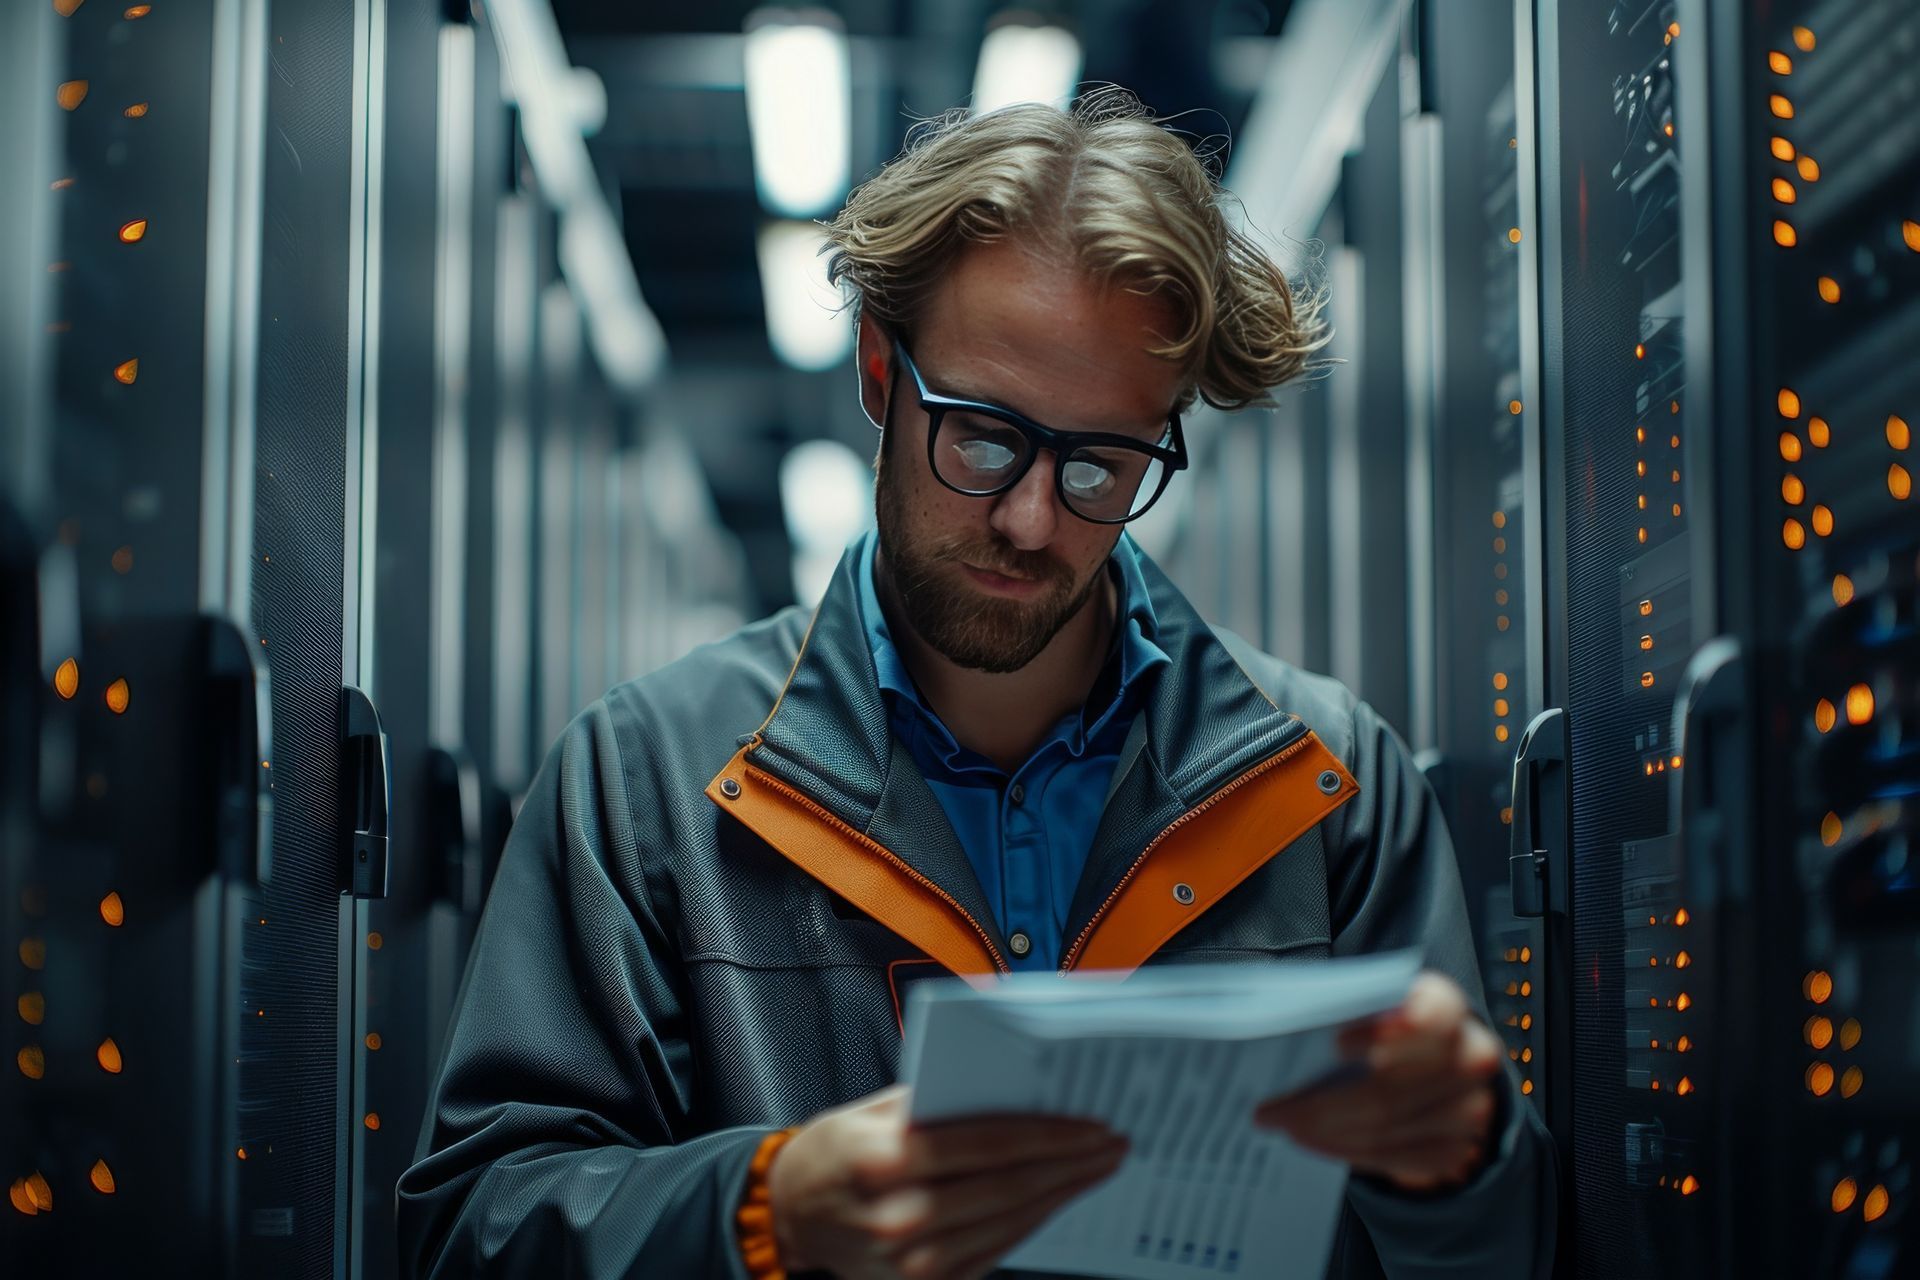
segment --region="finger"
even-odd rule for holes
[[[1010,1213],[1062,1188],[1105,1177],[1120,1166],[1125,1154],[1125,1144],[1114,1144],[1097,1153],[1064,1160],[1023,1165],[1012,1171],[998,1170],[954,1180],[917,1184],[888,1193],[874,1203],[865,1223],[872,1234],[899,1246]]]
[[[1479,1079],[1448,1073],[1397,1086],[1370,1079],[1305,1105],[1289,1098],[1259,1108],[1255,1115],[1256,1124],[1281,1129],[1303,1142],[1355,1134],[1389,1132],[1422,1122],[1481,1085]]]
[[[1068,1183],[1011,1210],[916,1242],[898,1256],[896,1263],[902,1275],[912,1280],[935,1277],[977,1277],[991,1270],[998,1260],[1033,1233],[1058,1211],[1095,1186],[1108,1175],[1104,1174]]]
[[[1295,1141],[1320,1153],[1352,1163],[1370,1163],[1392,1158],[1394,1153],[1420,1149],[1434,1143],[1484,1142],[1490,1138],[1489,1124],[1495,1105],[1490,1089],[1477,1088],[1452,1099],[1421,1116],[1396,1125],[1303,1128],[1288,1131]]]
[[[1116,1138],[1112,1130],[1096,1122],[1058,1117],[1031,1116],[968,1120],[906,1130],[903,1139],[902,1180],[933,1181],[1031,1163],[1073,1158],[1102,1150]]]
[[[1340,1048],[1351,1056],[1362,1057],[1369,1048],[1409,1037],[1456,1027],[1467,1017],[1468,1006],[1464,992],[1451,978],[1434,971],[1425,971],[1415,979],[1406,998],[1399,1007],[1348,1028],[1340,1037]]]

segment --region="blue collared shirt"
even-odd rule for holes
[[[1051,971],[1060,965],[1068,912],[1102,811],[1115,766],[1152,674],[1171,661],[1155,642],[1156,622],[1133,542],[1123,533],[1108,563],[1121,595],[1120,620],[1107,666],[1085,706],[1064,716],[1024,763],[1010,775],[981,755],[962,746],[922,699],[892,641],[873,581],[877,534],[868,532],[859,545],[859,601],[878,680],[893,731],[908,749],[944,810],[1005,936],[1028,940],[1027,953],[1006,956],[1014,970]]]

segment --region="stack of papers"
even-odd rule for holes
[[[1129,1155],[1113,1177],[1063,1210],[1004,1261],[1009,1267],[1140,1280],[1176,1280],[1209,1274],[1320,1280],[1328,1263],[1345,1187],[1346,1165],[1309,1153],[1281,1135],[1254,1127],[1253,1112],[1265,1100],[1324,1081],[1343,1068],[1335,1040],[1341,1026],[1399,1006],[1421,966],[1418,951],[1300,965],[1172,966],[1143,970],[1122,983],[1021,974],[981,992],[956,982],[922,983],[910,995],[902,1078],[912,1087],[910,1113],[917,1124],[995,1113],[1038,1113],[1095,1119],[1131,1139]]]

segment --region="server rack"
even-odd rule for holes
[[[1330,246],[1334,339],[1328,353],[1346,362],[1329,386],[1327,537],[1330,669],[1405,736],[1411,723],[1406,480],[1405,384],[1399,374],[1407,347],[1402,322],[1404,258],[1400,136],[1403,102],[1398,63],[1391,62],[1375,84],[1359,127],[1359,147],[1345,158],[1333,209],[1319,234]]]
[[[8,1042],[0,1152],[9,1194],[0,1252],[23,1265],[61,1273],[133,1262],[209,1270],[219,1258],[211,1235],[168,1230],[179,1221],[216,1222],[223,1206],[218,1153],[207,1139],[220,1106],[213,1049],[219,1017],[219,878],[254,871],[253,666],[228,607],[223,556],[229,514],[218,482],[229,441],[212,410],[213,370],[224,355],[219,298],[207,286],[213,229],[227,213],[209,143],[228,83],[217,55],[223,14],[186,10],[160,21],[147,6],[63,6],[23,6],[0,20],[10,86],[22,95],[9,200],[14,277],[4,396],[12,416],[3,484],[7,518],[7,773],[4,864]]]
[[[1816,1274],[1900,1275],[1920,1262],[1913,1208],[1913,1146],[1920,1137],[1920,1027],[1911,985],[1920,914],[1911,857],[1920,784],[1920,720],[1914,638],[1920,631],[1920,521],[1913,512],[1911,424],[1920,412],[1920,377],[1910,355],[1920,337],[1920,76],[1920,13],[1899,3],[1799,3],[1759,10],[1719,2],[1695,7],[1711,34],[1716,199],[1695,233],[1712,248],[1711,325],[1696,344],[1714,358],[1714,413],[1722,433],[1719,602],[1725,638],[1696,661],[1706,687],[1687,725],[1689,763],[1712,767],[1683,798],[1686,855],[1720,874],[1746,962],[1726,1027],[1754,1067],[1727,1080],[1728,1183],[1718,1198],[1732,1265]]]
[[[1669,774],[1685,764],[1671,736],[1672,703],[1689,655],[1704,638],[1692,564],[1694,477],[1710,458],[1688,408],[1683,282],[1698,266],[1681,252],[1682,179],[1703,124],[1676,110],[1676,83],[1701,71],[1699,32],[1689,41],[1670,2],[1540,5],[1536,57],[1540,136],[1559,145],[1542,151],[1539,177],[1541,302],[1550,701],[1564,716],[1572,834],[1566,845],[1551,805],[1534,805],[1542,829],[1516,832],[1516,854],[1537,850],[1546,896],[1571,883],[1572,1055],[1574,1252],[1583,1273],[1682,1274],[1710,1269],[1719,1252],[1704,1182],[1716,1154],[1706,1097],[1727,1046],[1710,1032],[1717,913],[1680,853],[1668,798]],[[1515,765],[1515,794],[1553,766],[1538,770],[1529,760]]]
[[[1431,550],[1415,577],[1430,575],[1431,650],[1415,658],[1415,682],[1429,690],[1433,730],[1430,777],[1447,815],[1477,940],[1488,1006],[1526,1095],[1546,1112],[1554,1080],[1549,1041],[1548,932],[1544,917],[1515,915],[1508,850],[1515,816],[1511,759],[1541,705],[1537,556],[1528,543],[1539,497],[1529,466],[1538,461],[1538,409],[1523,384],[1523,319],[1528,313],[1523,276],[1533,212],[1522,204],[1534,141],[1517,110],[1513,6],[1505,0],[1490,0],[1463,12],[1424,5],[1417,22],[1421,107],[1406,129],[1409,258],[1428,284],[1409,298],[1410,340],[1431,345],[1408,356],[1410,420],[1426,437],[1408,459],[1431,464],[1431,481],[1414,471],[1414,485],[1430,484],[1428,522],[1414,522],[1414,544]]]

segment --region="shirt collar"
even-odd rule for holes
[[[1063,722],[1056,734],[1065,737],[1074,756],[1085,752],[1087,744],[1115,724],[1128,722],[1152,673],[1172,662],[1169,656],[1156,642],[1158,625],[1136,544],[1123,530],[1107,563],[1121,594],[1120,616],[1106,666],[1087,705]],[[888,704],[897,731],[911,730],[951,768],[992,766],[960,745],[922,698],[894,644],[878,597],[874,576],[879,533],[869,529],[855,545],[858,602],[878,684]]]

